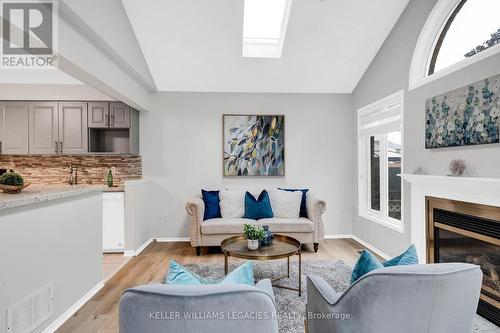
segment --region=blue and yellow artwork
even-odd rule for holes
[[[499,135],[500,115],[500,74],[450,92],[426,100],[426,118],[425,141],[427,149],[460,146],[496,143],[500,141]]]
[[[285,157],[284,148],[285,144],[284,119],[284,115],[223,115],[224,140],[223,155],[224,176],[284,176],[285,172]]]

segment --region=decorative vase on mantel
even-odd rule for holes
[[[268,225],[263,225],[262,228],[264,232],[264,236],[259,242],[260,246],[268,246],[272,244],[274,237],[274,236]]]
[[[254,251],[252,250],[257,250],[259,246],[259,240],[255,240],[247,239],[247,245],[248,249]]]

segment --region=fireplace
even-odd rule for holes
[[[472,263],[480,266],[483,273],[482,290],[477,313],[499,326],[500,326],[500,207],[482,205],[431,197],[426,197],[427,215],[427,262],[459,262]]]

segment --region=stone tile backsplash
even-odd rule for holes
[[[142,161],[141,156],[135,155],[61,155],[57,156],[51,155],[0,155],[0,168],[9,169],[13,169],[24,177],[25,181],[37,184],[57,184],[68,183],[70,164],[77,170],[77,179],[79,184],[106,184],[107,173],[111,167],[114,172],[114,183],[121,186],[125,180],[138,179],[142,178]]]

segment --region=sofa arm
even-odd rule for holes
[[[306,201],[306,205],[308,217],[314,224],[314,243],[318,243],[322,241],[324,237],[324,228],[322,219],[322,215],[326,209],[326,201],[316,198],[312,196],[308,196]]]
[[[205,207],[202,198],[198,196],[196,196],[186,203],[186,209],[187,213],[191,216],[190,235],[190,241],[192,246],[195,247],[201,246],[201,224],[203,221]]]

